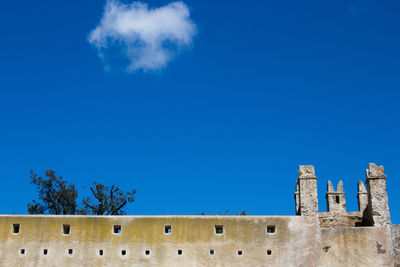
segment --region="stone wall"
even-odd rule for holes
[[[345,214],[340,215],[336,215],[329,212],[320,212],[318,218],[319,216],[320,226],[322,228],[331,228],[352,227],[357,227],[364,226],[363,217],[362,213],[358,212],[349,212]]]
[[[392,233],[389,227],[350,227],[339,229],[320,229],[318,217],[300,216],[127,216],[11,216],[0,216],[0,266],[7,266],[361,266],[394,266],[394,258],[392,254]]]
[[[366,188],[362,182],[358,182],[358,193],[359,211],[347,212],[343,181],[339,182],[336,191],[329,180],[326,193],[328,212],[318,211],[317,179],[313,165],[300,166],[295,195],[296,216],[56,216],[38,215],[24,216],[0,215],[0,266],[161,266],[165,267],[194,266],[302,266],[393,266],[400,267],[400,226],[391,224],[386,188],[386,177],[383,167],[370,163],[367,172]]]
[[[393,248],[395,260],[395,265],[396,267],[400,267],[400,225],[392,225],[392,236]]]
[[[395,266],[391,236],[391,227],[349,227],[347,228],[331,228],[321,229],[321,246],[323,250],[320,258],[321,266],[391,266]]]

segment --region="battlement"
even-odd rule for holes
[[[384,167],[370,162],[369,167],[366,171],[366,178],[367,190],[362,181],[358,181],[358,192],[357,196],[359,211],[351,212],[346,212],[346,199],[342,180],[340,180],[335,191],[332,181],[328,180],[326,196],[327,206],[327,212],[318,212],[317,179],[313,165],[303,165],[299,166],[299,176],[296,185],[295,199],[296,215],[305,216],[314,216],[319,217],[321,228],[336,227],[381,226],[390,225],[390,217],[386,185],[386,180],[387,176],[384,173]]]

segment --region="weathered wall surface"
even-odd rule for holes
[[[395,261],[396,264],[395,265],[396,267],[400,267],[400,225],[392,225],[392,236],[393,246]]]
[[[318,217],[295,216],[125,216],[8,216],[0,216],[0,266],[7,266],[395,266],[392,248],[392,234],[391,227],[333,228],[320,229]],[[70,235],[63,235],[63,224],[70,224]],[[122,225],[120,234],[114,234],[114,225]],[[217,234],[214,225],[223,226],[223,234]],[[19,233],[14,233],[13,224],[19,224]],[[165,233],[165,225],[171,225],[171,233]],[[48,255],[43,255],[46,248]],[[215,255],[209,254],[212,249]],[[104,255],[99,255],[101,249]],[[127,255],[121,255],[124,250]],[[180,256],[178,250],[182,251]],[[68,253],[72,249],[72,254]]]
[[[320,212],[319,215],[320,227],[323,228],[327,228],[348,227],[353,227],[364,226],[363,221],[362,214],[359,212],[348,212],[344,214],[333,214],[329,212]]]
[[[321,229],[321,248],[322,246],[321,260],[322,266],[394,266],[394,259],[392,247],[391,232],[390,227],[351,227],[347,228],[329,228]]]

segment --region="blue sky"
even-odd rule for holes
[[[400,3],[396,1],[184,1],[190,14],[177,23],[193,23],[193,32],[168,33],[173,38],[161,44],[171,57],[154,65],[142,64],[130,69],[126,66],[143,57],[141,49],[128,56],[124,43],[134,49],[138,42],[154,48],[152,41],[128,38],[107,43],[107,59],[99,57],[99,48],[89,41],[91,32],[100,25],[105,2],[92,0],[42,1],[5,1],[0,8],[0,168],[2,172],[0,202],[0,213],[26,213],[26,203],[38,196],[29,181],[30,169],[42,175],[46,169],[53,169],[69,181],[77,184],[83,197],[93,181],[118,185],[123,189],[136,188],[138,200],[126,210],[133,215],[160,214],[211,214],[229,209],[231,214],[245,210],[248,214],[294,215],[294,193],[298,164],[315,164],[318,179],[320,211],[325,211],[326,180],[344,181],[348,211],[357,210],[356,191],[358,179],[365,180],[365,170],[370,162],[384,165],[387,176],[389,202],[393,223],[400,223],[400,199],[397,195],[400,184],[400,138],[400,49]],[[170,1],[147,1],[148,9],[165,7]]]

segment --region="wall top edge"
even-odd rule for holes
[[[119,218],[241,218],[273,218],[301,218],[301,216],[291,215],[279,216],[281,215],[271,215],[273,216],[265,215],[207,215],[14,215],[0,214],[0,218],[4,217],[21,218],[114,218],[112,219]]]

